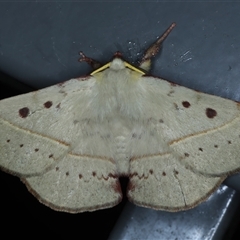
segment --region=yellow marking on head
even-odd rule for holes
[[[125,67],[130,69],[134,71],[135,72],[137,72],[143,75],[145,74],[145,72],[124,61],[124,63]],[[93,71],[90,75],[94,76],[93,75],[102,71],[110,67],[111,63],[110,61],[109,63],[108,63],[97,69]]]
[[[93,71],[90,75],[93,75],[106,69],[109,68],[110,64],[110,62],[97,69]]]
[[[130,69],[134,71],[135,72],[137,72],[144,75],[145,73],[145,72],[139,69],[128,63],[124,61],[125,66]]]

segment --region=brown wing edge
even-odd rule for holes
[[[48,207],[56,211],[65,212],[75,214],[83,212],[90,212],[103,209],[114,207],[122,201],[122,195],[121,188],[119,180],[116,181],[116,185],[114,186],[113,186],[115,190],[119,195],[119,197],[117,201],[111,202],[106,204],[93,206],[92,208],[74,208],[76,209],[64,207],[58,206],[44,199],[33,189],[31,187],[26,178],[20,178],[20,179],[26,186],[28,190],[33,196],[37,198],[39,202]]]
[[[129,201],[139,206],[149,208],[156,210],[160,210],[170,212],[176,212],[188,210],[193,208],[205,201],[209,198],[211,194],[217,190],[222,183],[227,177],[228,176],[223,176],[217,183],[210,191],[206,193],[207,194],[195,202],[189,205],[187,205],[180,207],[172,207],[160,206],[156,206],[148,204],[146,204],[142,202],[136,201],[130,197],[129,198],[128,192],[132,190],[134,187],[135,186],[131,186],[131,180],[129,183],[127,189],[127,196]]]

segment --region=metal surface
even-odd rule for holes
[[[152,210],[135,206],[129,203],[125,208],[109,238],[109,240],[119,239],[124,240],[130,239],[161,240],[183,239],[194,240],[201,240],[205,239],[210,240],[217,240],[224,239],[225,232],[229,226],[231,218],[232,218],[239,204],[240,198],[240,194],[225,186],[221,186],[207,201],[190,210],[174,213]]]

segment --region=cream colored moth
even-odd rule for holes
[[[156,55],[163,41],[174,27],[174,22],[166,31],[145,53],[140,64],[136,67],[122,60],[122,55],[118,51],[111,62],[93,71],[89,76],[76,78],[41,90],[0,101],[0,163],[1,169],[17,176],[22,180],[33,195],[41,202],[53,209],[73,213],[95,210],[112,207],[121,201],[122,195],[119,177],[124,176],[129,178],[127,193],[129,200],[138,205],[159,210],[176,211],[190,209],[208,198],[227,176],[239,171],[240,165],[240,103],[195,91],[147,74],[150,68],[151,58]],[[82,54],[80,61],[85,61],[96,67],[98,63]]]

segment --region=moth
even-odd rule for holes
[[[101,67],[93,60],[81,53],[81,61],[87,62],[96,68],[89,76],[76,78],[41,90],[0,101],[0,165],[2,170],[17,176],[25,183],[30,192],[41,202],[54,210],[75,213],[112,207],[121,201],[122,195],[119,177],[124,176],[129,178],[127,193],[129,200],[138,205],[159,210],[176,211],[190,209],[207,199],[213,191],[217,189],[226,177],[240,170],[240,103],[188,89],[148,74],[152,59],[158,52],[163,41],[175,26],[174,22],[166,31],[145,53],[138,67],[125,62],[118,51],[112,61]]]

